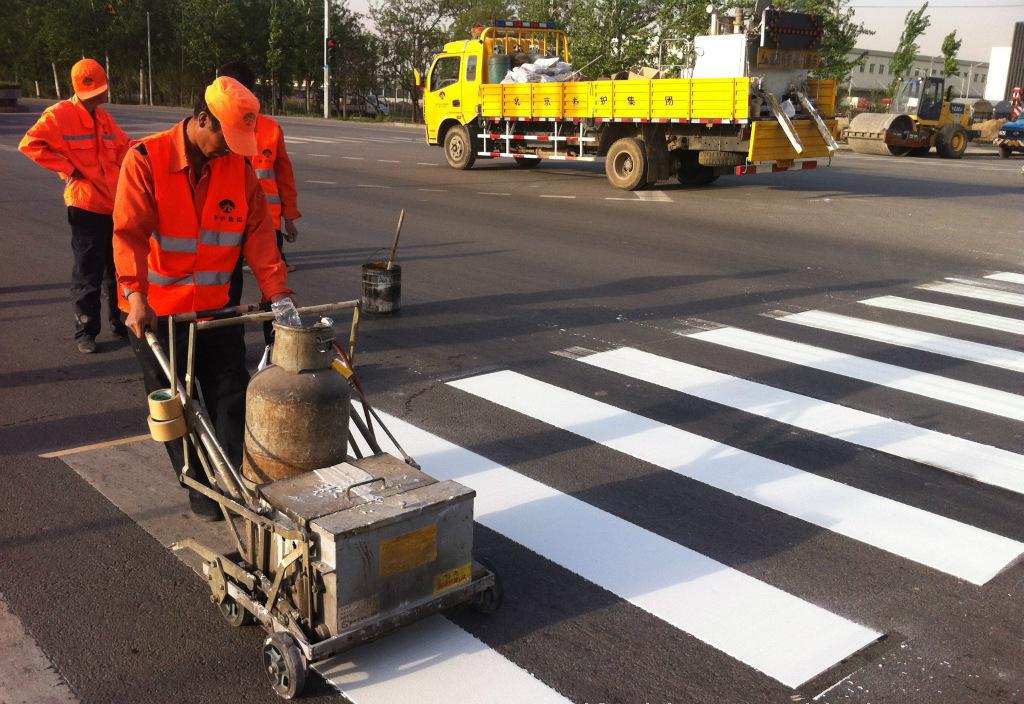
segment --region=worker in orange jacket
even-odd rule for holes
[[[231,277],[242,255],[251,265],[265,299],[273,302],[290,297],[286,270],[275,241],[273,220],[256,174],[247,158],[257,153],[256,121],[260,105],[256,97],[236,80],[220,76],[197,101],[191,116],[166,131],[146,137],[129,151],[123,163],[114,206],[114,254],[121,300],[134,351],[142,368],[147,393],[169,385],[143,336],[149,328],[167,345],[167,326],[158,322],[163,316],[221,308],[228,304]],[[241,465],[245,391],[249,379],[242,326],[229,326],[201,331],[196,340],[195,367],[204,403],[231,463]],[[189,494],[192,511],[203,519],[216,520],[220,515],[216,503],[195,491]],[[165,444],[176,472],[184,466],[182,443]],[[192,456],[188,467],[199,468],[198,458]],[[185,338],[175,341],[185,350]]]
[[[72,235],[73,264],[71,293],[76,324],[75,339],[79,352],[92,353],[96,351],[95,337],[100,333],[101,305],[101,289],[107,292],[109,320],[112,332],[118,338],[127,339],[126,329],[119,314],[112,251],[112,212],[120,165],[129,147],[129,138],[118,126],[112,116],[100,107],[108,98],[107,77],[99,63],[91,59],[82,59],[73,66],[71,74],[75,95],[46,109],[22,140],[18,148],[36,163],[55,172],[66,182],[64,193]]]

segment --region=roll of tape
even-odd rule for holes
[[[150,417],[155,420],[160,421],[169,421],[183,416],[183,408],[181,403],[180,396],[170,389],[159,389],[150,393],[147,398],[149,407]]]
[[[169,420],[158,420],[150,416],[148,422],[151,436],[158,442],[167,442],[179,439],[185,435],[187,431],[187,425],[183,416],[179,416]]]

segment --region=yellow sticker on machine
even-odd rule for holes
[[[437,524],[432,524],[426,527],[380,542],[380,576],[385,577],[400,573],[434,561],[437,557]]]
[[[436,594],[453,588],[465,584],[469,582],[471,578],[471,562],[436,575],[434,579],[434,593]]]

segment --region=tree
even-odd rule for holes
[[[905,18],[905,26],[896,49],[890,63],[890,67],[894,78],[888,89],[889,95],[893,94],[897,85],[908,73],[919,50],[918,40],[925,32],[930,25],[930,18],[925,14],[929,2],[925,2],[918,10],[908,12]]]
[[[576,68],[580,69],[588,65],[587,76],[606,76],[634,66],[651,63],[657,57],[655,21],[658,13],[658,4],[651,0],[578,0],[575,16],[570,25],[570,39]]]
[[[944,58],[943,69],[943,76],[947,78],[956,74],[959,72],[958,53],[963,41],[956,38],[956,31],[954,30],[944,38],[942,45],[942,53]]]

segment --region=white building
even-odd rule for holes
[[[894,52],[856,49],[849,55],[853,60],[864,54],[864,60],[846,80],[843,87],[849,89],[853,95],[867,97],[883,93],[895,78],[892,72],[891,62]],[[952,85],[954,97],[975,98],[983,97],[989,77],[989,64],[985,62],[959,60],[958,72],[947,79],[947,86]],[[944,60],[942,56],[933,56],[917,55],[906,77],[941,76]]]
[[[984,98],[993,103],[1001,101],[1009,97],[1006,93],[1006,86],[1013,47],[993,47],[991,50],[989,64],[991,68],[990,79],[986,88]]]

